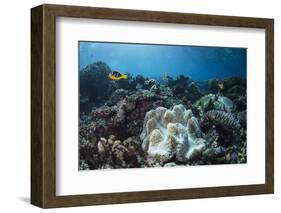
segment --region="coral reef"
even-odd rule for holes
[[[158,84],[156,80],[154,79],[148,79],[144,81],[144,89],[146,89],[150,90],[153,86],[157,86]]]
[[[136,91],[134,90],[116,89],[111,95],[105,103],[105,104],[99,107],[93,107],[90,113],[86,113],[88,114],[80,117],[81,129],[83,129],[83,125],[87,124],[89,126],[86,128],[91,128],[94,133],[97,137],[105,137],[113,133],[117,137],[122,139],[126,136],[134,136],[139,135],[142,129],[143,122],[146,112],[158,106],[170,107],[176,104],[182,103],[181,101],[174,98],[172,93],[170,89],[165,87],[165,88],[160,87],[154,92],[153,87],[157,84],[152,84],[152,88],[151,90],[141,89]],[[85,122],[86,118],[90,123]]]
[[[80,95],[79,100],[80,98],[80,111],[85,112],[89,111],[91,108],[96,107],[102,106],[106,101],[110,102],[109,98],[114,99],[115,96],[111,93],[118,91],[120,94],[116,95],[120,98],[121,93],[125,91],[137,91],[137,85],[142,88],[145,84],[146,79],[141,76],[134,77],[127,73],[127,79],[122,79],[118,81],[113,81],[108,78],[109,73],[113,71],[103,62],[97,62],[87,66],[80,71],[79,79],[80,83],[79,82]],[[115,100],[110,100],[113,101],[112,105],[114,105]]]
[[[165,163],[174,157],[178,160],[176,161],[185,162],[191,159],[196,155],[200,154],[205,147],[206,141],[202,137],[202,133],[198,122],[196,118],[192,114],[191,110],[186,110],[183,105],[175,105],[171,111],[163,107],[159,107],[146,113],[143,130],[139,138],[142,140],[142,148],[149,156],[153,157],[158,158],[161,163]]]
[[[114,91],[109,99],[106,103],[106,105],[110,106],[114,106],[115,105],[120,101],[124,99],[128,94],[128,90],[120,89],[118,89]]]
[[[86,67],[80,71],[80,92],[79,97],[80,101],[79,128],[79,169],[84,170],[118,168],[169,167],[188,165],[201,165],[243,163],[247,162],[247,111],[246,80],[238,77],[223,79],[214,79],[200,82],[194,81],[188,77],[181,75],[174,79],[166,75],[165,79],[161,77],[147,78],[141,75],[133,76],[129,74],[126,80],[112,81],[107,77],[111,70],[104,62],[96,62]]]
[[[168,86],[173,89],[172,90],[175,96],[179,98],[183,99],[186,101],[192,101],[196,100],[201,97],[202,94],[201,93],[199,87],[194,83],[196,82],[192,81],[189,77],[186,77],[182,75],[181,75],[175,80],[171,78],[168,79]]]
[[[197,101],[196,101],[195,105],[199,110],[202,114],[202,111],[205,112],[211,109],[223,111],[231,113],[234,109],[234,105],[232,101],[227,97],[219,95],[211,94],[209,94],[202,97]]]
[[[105,63],[101,62],[97,62],[92,64],[91,64],[86,67],[80,71],[79,78],[80,84],[79,82],[80,90],[80,107],[81,111],[86,111],[90,109],[94,104],[95,103],[105,102],[109,97],[111,93],[110,89],[109,88],[110,81],[108,77],[108,73],[109,74],[111,70],[110,69]]]
[[[90,128],[96,137],[106,137],[111,134],[112,134],[121,139],[124,139],[124,136],[134,136],[139,135],[142,129],[143,122],[146,112],[160,105],[167,106],[172,103],[164,100],[168,97],[164,96],[145,90],[139,90],[130,94],[127,90],[119,89],[114,92],[107,102],[102,106],[98,108],[93,108],[91,113],[86,116],[81,116],[80,120],[81,120],[80,128],[81,132],[85,126],[86,130]],[[85,122],[84,119],[90,121],[89,123]]]
[[[80,163],[79,168],[80,170],[97,169],[122,168],[134,168],[142,166],[142,161],[143,157],[141,155],[141,150],[139,150],[138,142],[136,138],[130,137],[122,141],[116,139],[114,135],[110,135],[108,139],[102,138],[98,140],[94,140],[85,142],[84,144],[80,144]]]
[[[215,93],[221,92],[222,93],[227,96],[231,98],[233,98],[237,96],[237,94],[242,95],[244,95],[246,90],[246,80],[238,77],[230,77],[232,78],[220,79],[212,79],[208,81],[208,88],[210,92]],[[221,89],[217,86],[220,84],[224,85],[223,86],[223,89]]]
[[[240,125],[238,121],[233,117],[231,113],[227,113],[222,111],[215,110],[211,110],[206,113],[206,118],[216,125],[226,130],[232,129],[230,130],[238,130],[240,127]]]

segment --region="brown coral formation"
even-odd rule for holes
[[[121,141],[116,139],[112,134],[108,139],[104,138],[100,138],[99,140],[88,141],[83,144],[80,144],[80,170],[95,169],[120,168],[133,168],[140,167],[143,163],[142,161],[143,157],[141,156],[142,152],[139,148],[139,142],[136,138],[130,137],[125,140]]]

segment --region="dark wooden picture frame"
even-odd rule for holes
[[[89,205],[125,203],[155,201],[226,196],[248,195],[257,194],[265,194],[274,192],[274,19],[206,15],[163,12],[117,9],[55,5],[42,5],[31,9],[31,115],[31,203],[37,206],[45,208]],[[228,186],[201,188],[130,192],[79,195],[59,196],[56,195],[56,78],[56,17],[69,17],[103,19],[170,23],[237,27],[258,28],[265,29],[266,39],[266,59],[266,121],[265,154],[266,158],[265,169],[265,184],[236,186]]]

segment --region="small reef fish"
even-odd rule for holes
[[[218,83],[217,85],[219,89],[219,90],[223,90],[224,88],[224,84],[222,83]]]
[[[169,80],[168,79],[168,75],[167,72],[164,72],[163,75],[162,79],[165,81]]]
[[[127,79],[127,75],[125,74],[121,74],[121,73],[117,71],[114,71],[109,74],[109,78],[112,80],[116,80]]]

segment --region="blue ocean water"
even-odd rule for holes
[[[119,71],[121,74],[129,73],[135,76],[139,74],[148,77],[162,77],[164,73],[167,73],[170,77],[175,78],[180,75],[188,76],[195,80],[206,80],[215,78],[220,79],[235,76],[246,78],[246,74],[247,68],[246,63],[247,59],[247,48],[215,47],[187,46],[163,45],[137,44],[117,43],[95,42],[85,42],[79,41],[79,63],[80,70],[92,63],[99,61],[103,61],[113,70]]]

